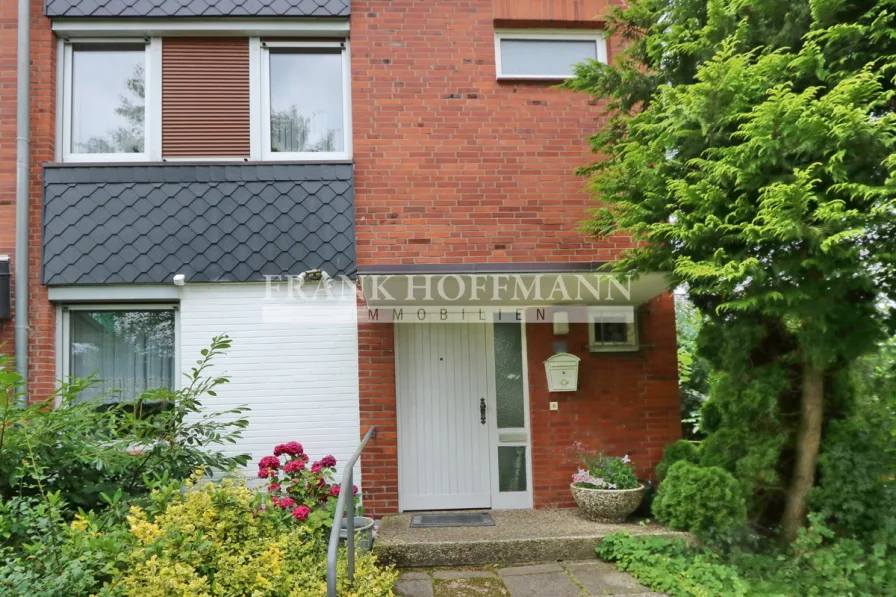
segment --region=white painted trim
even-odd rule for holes
[[[146,39],[133,36],[127,39],[119,39],[99,38],[94,36],[90,38],[80,39],[76,43],[100,43],[112,41],[116,43],[132,43],[136,46],[143,44],[145,48],[145,77],[146,95],[144,99],[145,109],[145,122],[144,151],[140,153],[117,153],[109,154],[72,152],[72,132],[73,86],[72,76],[73,60],[73,49],[71,43],[63,43],[62,92],[62,111],[57,130],[61,127],[61,161],[72,163],[108,162],[113,163],[157,161],[161,156],[161,42],[158,38]]]
[[[252,126],[260,129],[261,159],[267,161],[327,162],[337,160],[352,160],[351,75],[351,65],[348,39],[337,42],[273,42],[260,44],[260,76],[250,80],[250,114],[252,111],[251,98],[258,96],[260,103],[260,119],[252,121]],[[345,150],[341,152],[274,152],[270,150],[271,145],[270,122],[270,57],[269,48],[290,48],[342,48],[343,92],[343,145]],[[251,91],[252,85],[258,86],[260,91]]]
[[[263,67],[262,62],[262,51],[260,37],[249,37],[249,46],[250,114],[250,159],[254,161],[260,161],[262,156],[263,137],[262,132],[264,120],[262,110],[262,91],[263,85],[261,84]]]
[[[604,63],[608,62],[606,37],[602,31],[567,29],[503,29],[495,31],[495,53],[496,75],[498,80],[562,80],[572,78],[572,75],[567,76],[536,74],[503,74],[502,66],[501,40],[529,40],[582,41],[591,41],[595,42],[597,60]]]
[[[297,18],[279,17],[277,18],[257,18],[181,19],[170,18],[150,19],[133,19],[61,18],[53,19],[52,28],[59,37],[94,37],[98,35],[125,37],[137,35],[162,36],[206,35],[259,36],[286,36],[305,35],[319,37],[346,37],[349,32],[349,20],[328,18]]]
[[[56,96],[55,147],[55,161],[61,162],[63,155],[63,148],[65,147],[64,130],[63,126],[65,109],[65,100],[66,72],[65,68],[66,44],[61,38],[57,40],[57,49]]]
[[[96,285],[53,287],[48,287],[48,299],[53,302],[82,302],[91,301],[95,303],[103,301],[115,301],[119,302],[134,301],[154,301],[158,300],[175,301],[179,298],[177,287],[172,284],[168,285],[151,285],[129,284],[127,285]]]
[[[155,37],[150,39],[147,50],[146,71],[145,124],[146,151],[150,161],[158,161],[162,159],[162,139],[163,81],[162,76],[163,68],[162,39]]]

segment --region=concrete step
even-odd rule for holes
[[[490,512],[496,524],[490,527],[410,528],[411,513],[385,517],[378,527],[373,551],[382,562],[404,567],[463,566],[493,564],[510,564],[567,560],[584,560],[596,558],[595,548],[604,537],[617,532],[625,532],[635,535],[654,535],[688,538],[688,534],[675,532],[654,523],[645,525],[635,523],[615,524],[596,523],[583,517],[577,508],[551,510],[498,510]]]

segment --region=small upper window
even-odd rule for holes
[[[599,34],[574,32],[549,33],[531,32],[497,32],[496,37],[496,61],[498,78],[513,79],[564,79],[573,76],[573,65],[588,59],[606,62],[606,50],[603,36]]]
[[[350,149],[347,75],[349,71],[344,42],[263,42],[263,80],[262,87],[263,131],[262,146],[264,159],[337,159],[350,157]]]
[[[617,307],[589,307],[589,335],[590,351],[595,352],[630,351],[638,350],[638,341],[634,307],[625,306]]]
[[[133,160],[147,160],[149,137],[147,123],[147,43],[141,39],[139,42],[112,43],[81,43],[67,44],[65,48],[64,69],[63,157],[66,161]]]

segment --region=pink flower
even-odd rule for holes
[[[287,509],[293,507],[296,503],[294,499],[286,497],[288,498],[283,498],[279,500],[278,506],[283,509]]]
[[[280,462],[278,458],[274,456],[264,456],[259,462],[259,469],[269,468],[272,469],[278,469],[280,466]]]
[[[277,497],[273,497],[272,500],[273,505],[278,506],[280,505],[281,498]]]
[[[280,490],[281,489],[281,485],[277,483],[271,483],[268,487],[268,491],[271,492],[275,492]]]
[[[359,488],[357,486],[353,486],[353,495],[357,495],[359,491]]]
[[[322,467],[321,462],[314,462],[311,466],[311,472],[316,473],[320,473],[322,469]]]
[[[293,456],[299,456],[303,454],[303,446],[297,442],[293,441],[285,444],[277,445],[274,449],[274,455],[279,456],[285,454]]]
[[[305,462],[300,459],[295,459],[286,464],[283,469],[286,472],[297,472],[303,470],[305,467]]]
[[[329,495],[332,497],[337,497],[340,493],[340,486],[338,485],[331,485],[329,488]]]
[[[259,470],[258,477],[263,479],[268,478],[272,475],[272,473],[271,469],[267,468],[263,468]]]
[[[301,505],[293,509],[292,516],[297,520],[303,521],[307,519],[311,511],[307,506]]]
[[[337,463],[336,459],[332,455],[328,455],[321,459],[320,463],[322,467],[335,467]]]

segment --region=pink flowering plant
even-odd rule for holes
[[[308,524],[315,528],[331,526],[334,508],[340,492],[340,487],[334,480],[337,461],[333,456],[329,455],[312,462],[300,443],[294,441],[275,446],[273,454],[260,459],[258,463],[259,470],[258,477],[267,481],[263,509],[271,510],[300,523]],[[354,487],[354,498],[356,502],[356,511],[360,511],[357,494],[358,490]]]
[[[579,451],[579,458],[582,465],[572,477],[573,486],[585,488],[608,490],[618,490],[635,489],[640,486],[631,459],[626,455],[622,457],[610,456],[600,452],[595,454]]]

